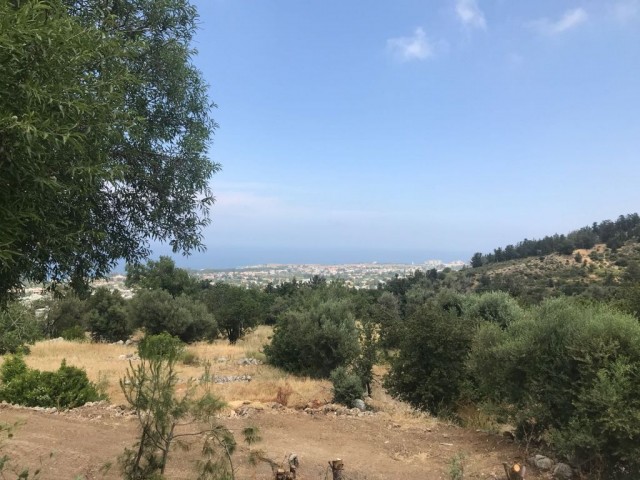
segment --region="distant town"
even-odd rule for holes
[[[264,287],[271,283],[275,285],[295,279],[302,281],[307,281],[315,275],[321,276],[329,280],[342,280],[348,285],[358,288],[375,288],[379,283],[383,282],[396,275],[403,276],[413,272],[417,269],[424,270],[434,269],[441,271],[445,269],[460,270],[466,265],[464,261],[457,261],[446,263],[439,260],[429,260],[419,264],[403,264],[369,263],[327,265],[317,264],[270,264],[240,267],[229,269],[213,269],[189,270],[193,274],[217,283],[221,281],[236,285],[243,285],[247,287]]]

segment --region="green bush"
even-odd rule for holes
[[[17,302],[13,302],[8,305],[6,309],[0,309],[0,354],[13,353],[21,351],[26,352],[28,350],[27,344],[32,344],[43,337],[42,329],[35,316],[28,308]]]
[[[85,331],[83,327],[79,325],[75,325],[66,329],[61,332],[61,337],[66,340],[71,341],[82,341],[86,340]]]
[[[385,386],[394,395],[418,408],[428,410],[435,414],[449,412],[454,408],[466,379],[466,362],[475,326],[474,322],[459,316],[460,309],[455,306],[443,311],[444,303],[423,305],[405,320],[405,329],[397,355],[391,359],[389,372],[385,380]]]
[[[165,360],[174,363],[184,355],[184,345],[179,338],[174,337],[167,333],[162,333],[157,335],[147,335],[141,340],[138,346],[138,353],[141,358],[151,360]]]
[[[97,390],[96,386],[89,381],[84,370],[70,366],[63,360],[59,369],[55,372],[41,371],[28,368],[21,356],[15,355],[7,358],[0,369],[0,378],[2,382],[0,386],[0,401],[32,407],[38,406],[43,407],[72,408],[83,405],[87,402],[99,400],[105,398]]]
[[[266,346],[264,350],[268,362],[289,372],[320,378],[328,378],[331,371],[340,366],[349,365],[357,356],[359,352],[358,334],[353,313],[353,307],[347,299],[323,301],[300,310],[291,309],[284,312],[278,318],[271,344]]]
[[[330,377],[333,388],[333,402],[343,404],[353,408],[353,402],[357,399],[362,399],[364,394],[363,384],[358,375],[351,373],[344,367],[338,367],[332,371]]]
[[[236,286],[225,283],[217,283],[202,292],[201,298],[209,310],[215,317],[219,327],[231,343],[234,343],[262,321],[267,315],[267,310],[265,302],[265,295],[259,290]]]
[[[87,326],[87,311],[85,302],[81,300],[75,295],[70,294],[65,297],[57,300],[53,302],[47,314],[45,325],[45,335],[51,338],[61,337],[63,331],[76,327],[80,327],[84,331]]]
[[[140,290],[131,301],[129,312],[132,324],[144,329],[147,334],[156,335],[165,332],[181,339],[185,344],[200,340],[212,340],[216,338],[218,332],[216,320],[203,303],[184,295],[176,298],[172,297],[169,293],[163,290]]]
[[[518,434],[530,438],[547,438],[558,453],[569,456],[574,463],[604,471],[607,478],[616,478],[616,471],[637,471],[640,454],[640,402],[637,397],[640,386],[640,325],[635,318],[601,305],[584,305],[566,298],[548,300],[520,320],[515,321],[504,331],[491,324],[482,325],[475,338],[469,363],[470,371],[483,397],[503,405],[504,412],[518,425]]]
[[[86,306],[88,313],[88,325],[93,341],[114,342],[128,339],[133,331],[129,323],[126,308],[126,301],[118,290],[112,290],[102,287],[95,290],[91,297],[86,302]]]
[[[505,292],[499,291],[486,293],[476,296],[469,296],[470,300],[470,304],[467,308],[465,315],[471,318],[494,323],[502,328],[506,328],[512,322],[523,317],[525,312],[518,304],[515,299]]]

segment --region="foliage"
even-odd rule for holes
[[[349,372],[346,368],[341,366],[332,371],[330,377],[333,388],[333,402],[340,403],[352,407],[353,403],[356,399],[362,399],[364,394],[364,389],[363,384],[359,376],[353,373]]]
[[[347,299],[323,300],[314,296],[316,303],[296,309],[292,308],[286,311],[279,316],[271,343],[264,348],[268,362],[289,372],[321,378],[327,378],[332,370],[338,367],[350,364],[356,357],[359,350],[358,337],[352,303]]]
[[[61,336],[64,340],[73,341],[82,341],[86,340],[85,331],[81,326],[77,325],[66,329],[61,332]]]
[[[384,350],[388,350],[397,348],[400,342],[401,335],[402,331],[401,327],[400,304],[397,297],[389,292],[382,292],[370,309],[369,316],[370,322],[376,324],[379,329],[379,341],[380,347]]]
[[[474,342],[470,362],[470,371],[477,382],[479,390],[484,397],[502,403],[505,413],[518,423],[518,434],[537,437],[546,436],[559,453],[569,455],[579,465],[604,470],[611,479],[619,469],[637,469],[638,447],[640,443],[640,403],[634,394],[640,386],[640,326],[636,319],[601,305],[585,305],[565,299],[548,300],[503,330],[492,324],[482,325]]]
[[[570,255],[576,249],[590,249],[597,243],[605,243],[610,248],[614,250],[620,247],[626,241],[632,239],[638,240],[640,236],[640,216],[636,213],[625,215],[620,215],[616,221],[606,220],[571,232],[566,234],[547,236],[540,240],[532,240],[526,239],[515,245],[508,245],[504,248],[497,248],[490,254],[483,255],[478,252],[473,255],[471,262],[472,268],[477,268],[487,264],[556,253]],[[574,259],[578,263],[583,260],[579,252]]]
[[[130,302],[129,307],[129,314],[133,325],[144,328],[147,334],[155,335],[164,332],[180,338],[184,342],[189,343],[200,340],[213,340],[217,335],[217,324],[215,318],[209,312],[204,304],[192,298],[185,296],[174,298],[166,290],[140,290]]]
[[[464,480],[464,464],[467,457],[462,453],[458,453],[452,457],[449,462],[449,476],[450,480]]]
[[[203,248],[200,231],[208,222],[208,210],[213,201],[207,181],[219,167],[205,156],[215,124],[209,116],[211,107],[201,75],[193,66],[191,42],[198,16],[187,0],[126,0],[105,4],[100,0],[28,0],[19,2],[0,1],[0,63],[4,69],[0,81],[0,169],[3,173],[0,183],[0,299],[5,300],[10,291],[20,286],[24,279],[40,282],[70,280],[72,287],[82,290],[86,278],[100,277],[108,273],[120,257],[134,263],[149,255],[149,240],[170,240],[175,252]]]
[[[94,341],[98,341],[113,342],[121,340],[126,340],[134,332],[128,320],[126,308],[126,301],[118,290],[110,290],[104,287],[100,287],[94,291],[93,295],[87,300],[86,305],[88,316],[88,326]]]
[[[198,479],[234,479],[232,456],[237,445],[232,433],[216,421],[216,415],[225,404],[211,393],[210,383],[205,384],[206,392],[196,399],[194,389],[191,385],[183,396],[178,396],[176,390],[178,380],[176,368],[182,349],[180,342],[166,334],[162,335],[145,337],[139,348],[141,361],[135,365],[131,364],[120,384],[127,400],[136,414],[139,425],[140,437],[133,449],[126,449],[119,461],[125,479],[132,480],[163,479],[172,447],[188,437],[203,439],[202,452],[203,459],[198,462]],[[192,423],[190,419],[204,425],[203,429],[196,432],[183,430]],[[251,439],[257,441],[259,435],[255,432]],[[206,369],[203,378],[210,378]]]
[[[257,325],[265,314],[263,308],[265,304],[261,301],[262,293],[258,290],[245,288],[224,283],[216,283],[204,291],[202,295],[202,300],[216,319],[219,327],[226,335],[230,343],[234,343]]]
[[[433,303],[423,306],[405,320],[405,333],[402,338],[397,356],[393,357],[390,362],[390,370],[385,380],[385,385],[391,393],[418,408],[425,409],[437,414],[452,410],[459,397],[466,375],[465,362],[470,349],[474,326],[472,322],[458,315],[458,310],[451,306],[448,311],[441,305]]]
[[[36,319],[34,314],[28,308],[17,302],[10,302],[5,310],[0,309],[0,354],[11,353],[15,353],[19,351],[28,351],[27,344],[33,344],[37,340],[42,338],[42,330]]]
[[[505,292],[489,292],[474,296],[469,296],[470,304],[466,310],[466,316],[480,320],[494,323],[502,328],[506,328],[511,323],[523,317],[525,312],[518,304],[515,299]]]
[[[7,358],[0,369],[0,378],[2,382],[0,386],[0,400],[31,407],[39,406],[44,407],[71,408],[83,405],[87,402],[100,400],[104,398],[98,391],[95,385],[89,381],[84,370],[71,366],[67,366],[64,359],[56,372],[41,371],[28,368],[21,356],[15,355]]]
[[[135,264],[126,266],[127,277],[125,283],[126,286],[131,287],[136,286],[153,290],[161,289],[166,291],[174,297],[177,297],[183,294],[190,295],[195,294],[200,288],[201,284],[197,279],[190,275],[188,271],[180,268],[176,268],[175,263],[170,257],[162,256],[158,261],[149,260],[146,265]]]
[[[184,344],[177,338],[165,332],[157,335],[147,335],[142,339],[138,345],[138,353],[141,358],[150,360],[159,359],[165,360],[170,363],[174,363],[179,359],[181,359],[184,352]]]
[[[74,327],[79,327],[84,330],[88,325],[87,311],[85,302],[81,300],[74,294],[69,294],[62,298],[55,300],[51,305],[46,317],[44,324],[44,334],[50,338],[56,338],[62,336],[63,331],[67,330]]]

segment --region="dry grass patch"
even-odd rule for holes
[[[323,403],[331,401],[331,387],[330,382],[292,376],[268,365],[242,365],[238,362],[245,358],[255,358],[264,361],[262,350],[272,334],[272,327],[261,326],[233,345],[224,340],[218,340],[212,343],[199,343],[188,346],[186,350],[195,356],[197,361],[190,365],[178,364],[180,382],[178,390],[184,391],[189,380],[201,378],[204,372],[204,362],[210,362],[212,376],[233,376],[250,375],[252,379],[248,382],[233,382],[213,385],[214,391],[227,402],[247,401],[264,403],[276,401],[279,392],[291,390],[287,397],[286,402],[289,407],[300,408],[312,402]],[[73,342],[69,341],[42,341],[31,347],[31,352],[25,359],[28,366],[35,369],[52,371],[58,369],[62,360],[66,358],[67,364],[85,369],[90,380],[94,382],[104,384],[111,403],[116,404],[124,404],[125,400],[119,385],[119,380],[123,378],[130,361],[120,358],[128,354],[135,355],[137,351],[135,346]]]

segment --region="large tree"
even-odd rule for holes
[[[0,301],[25,280],[42,282],[67,280],[80,289],[88,279],[106,274],[121,257],[134,264],[149,255],[149,240],[169,241],[175,251],[186,252],[203,248],[201,230],[208,222],[208,213],[213,200],[207,182],[219,166],[207,158],[207,149],[216,124],[209,115],[212,107],[201,74],[193,65],[191,42],[198,14],[186,0],[0,0],[0,179]]]

